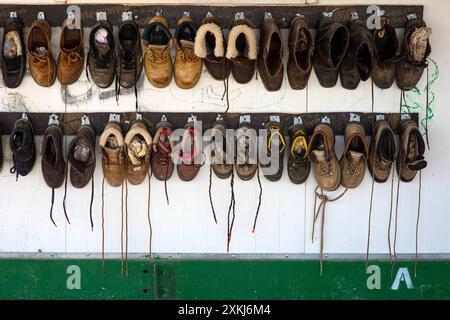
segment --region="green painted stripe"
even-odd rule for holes
[[[418,263],[417,277],[414,277],[414,261],[399,261],[394,266],[388,261],[373,261],[369,265],[379,266],[379,273],[366,272],[364,261],[324,261],[324,275],[320,277],[318,261],[290,260],[210,260],[156,260],[150,265],[148,261],[129,261],[129,276],[121,278],[121,262],[116,260],[106,260],[105,271],[101,271],[101,260],[65,260],[59,259],[45,260],[5,259],[0,261],[0,299],[450,299],[450,276],[449,261],[422,261]],[[400,279],[397,291],[391,289],[397,275]],[[367,283],[377,285],[378,274],[380,289],[369,289]],[[409,274],[413,288],[408,289],[406,283]]]

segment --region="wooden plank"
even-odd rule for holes
[[[336,135],[343,135],[345,127],[350,117],[350,113],[346,112],[331,112],[329,113],[313,113],[301,114],[283,113],[279,114],[284,135],[288,135],[288,129],[293,123],[294,116],[301,116],[305,125],[307,133],[311,134],[315,126],[320,123],[323,116],[329,116],[333,129]],[[141,113],[148,123],[150,131],[154,133],[156,123],[158,122],[162,115],[166,115],[168,120],[176,128],[183,128],[188,118],[191,114],[187,113],[179,113],[143,112]],[[65,134],[72,135],[76,133],[80,120],[84,113],[60,113],[60,120],[65,128]],[[22,116],[21,112],[0,112],[0,125],[2,129],[2,134],[9,135],[14,127],[14,122]],[[48,119],[50,113],[27,113],[29,119],[33,126],[36,135],[42,135],[47,127]],[[91,123],[94,127],[97,135],[101,134],[109,119],[109,113],[89,113]],[[261,129],[272,114],[266,113],[250,113],[252,126],[256,129]],[[217,113],[196,113],[197,119],[202,122],[203,130],[211,128],[217,117]],[[372,125],[375,119],[376,113],[358,113],[361,118],[361,122],[368,136],[372,134]],[[229,128],[237,128],[239,124],[239,117],[244,114],[232,113],[228,113],[223,116]],[[135,113],[120,113],[123,131],[127,131],[130,124],[135,117]],[[390,122],[394,132],[398,132],[398,126],[400,117],[398,113],[388,113],[384,116]],[[418,122],[418,113],[412,113],[411,116],[416,123]]]
[[[356,11],[362,19],[368,19],[367,6],[361,5],[341,5],[337,6],[323,5],[310,6],[306,5],[284,5],[244,6],[236,7],[232,5],[213,6],[203,5],[131,5],[97,4],[82,4],[77,6],[81,8],[82,22],[83,26],[93,26],[96,22],[96,11],[105,11],[110,22],[114,25],[118,25],[121,21],[122,11],[132,11],[136,21],[141,27],[145,26],[149,18],[155,15],[158,10],[162,10],[163,15],[168,19],[171,28],[175,27],[177,19],[182,16],[183,12],[188,11],[197,23],[201,22],[207,12],[211,12],[222,23],[224,28],[229,27],[236,12],[244,12],[246,17],[252,21],[255,27],[259,27],[264,17],[264,12],[271,12],[273,17],[277,20],[281,28],[289,28],[291,20],[299,13],[305,15],[314,29],[324,11],[337,10],[335,14],[341,21],[348,21],[351,12]],[[69,5],[0,5],[0,19],[3,23],[8,19],[10,11],[16,11],[18,16],[22,18],[27,26],[31,25],[32,21],[36,19],[38,12],[43,11],[52,26],[60,26],[67,15],[66,10]],[[380,5],[381,9],[385,11],[385,16],[390,19],[396,27],[403,27],[406,21],[406,15],[412,13],[423,16],[423,5]]]

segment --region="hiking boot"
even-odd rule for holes
[[[261,28],[260,47],[258,62],[259,73],[266,90],[271,91],[277,91],[280,89],[283,82],[284,73],[283,58],[283,47],[281,33],[278,25],[275,19],[269,18],[264,20]]]
[[[182,148],[179,154],[181,161],[177,166],[177,171],[179,176],[181,180],[186,181],[190,181],[194,179],[197,175],[202,165],[202,164],[196,162],[200,161],[199,156],[201,149],[202,138],[201,134],[197,131],[193,123],[187,123],[185,129],[181,143]]]
[[[181,88],[186,89],[194,87],[198,82],[200,78],[202,70],[202,60],[194,54],[194,48],[195,40],[197,29],[194,20],[189,17],[183,17],[178,20],[174,39],[175,37],[176,56],[174,66],[174,76],[176,84]]]
[[[428,165],[424,158],[425,144],[417,125],[411,120],[402,120],[400,127],[400,139],[399,154],[396,165],[398,174],[402,182],[411,182],[415,177],[417,172],[423,169]]]
[[[123,21],[119,27],[118,34],[119,49],[118,50],[117,73],[117,80],[120,87],[127,88],[135,87],[135,92],[137,96],[136,86],[141,74],[143,65],[141,61],[142,51],[139,28],[137,24],[133,21]]]
[[[329,124],[321,123],[315,127],[314,131],[308,146],[308,157],[313,165],[315,177],[318,184],[324,191],[333,191],[338,188],[341,180],[341,172],[338,160],[335,154],[334,147],[335,142],[333,130]]]
[[[353,90],[357,88],[361,80],[366,81],[370,76],[373,58],[373,38],[372,33],[368,30],[365,22],[361,20],[354,20],[349,23],[350,42],[348,48],[340,67],[340,78],[342,87],[346,89]]]
[[[144,121],[140,120],[136,120],[125,137],[126,168],[126,175],[129,182],[134,185],[138,185],[142,183],[146,176],[151,173],[150,161],[151,151],[153,140]]]
[[[236,131],[236,143],[235,162],[236,172],[240,179],[244,181],[251,180],[254,176],[258,168],[257,145],[257,138],[256,133],[251,127],[249,123],[241,123]]]
[[[382,89],[386,89],[391,87],[395,79],[395,74],[396,64],[398,61],[398,55],[397,55],[399,44],[395,28],[388,19],[382,19],[383,24],[381,29],[373,31],[374,49],[373,62],[372,66],[371,77],[375,84],[377,86]]]
[[[84,64],[83,35],[83,28],[78,29],[73,25],[74,28],[69,28],[67,18],[62,25],[62,30],[60,40],[60,51],[57,63],[57,75],[61,85],[69,85],[74,83],[78,79],[82,72]]]
[[[227,78],[229,74],[229,62],[225,57],[225,40],[222,29],[218,20],[213,17],[207,17],[203,19],[202,23],[197,32],[195,40],[195,55],[203,59],[206,67],[213,78],[217,80],[223,80]]]
[[[281,132],[280,123],[278,122],[270,121],[266,123],[265,128],[267,131],[267,133],[263,150],[265,160],[271,160],[266,164],[260,163],[260,167],[265,177],[270,181],[274,182],[280,180],[283,172],[284,152],[286,144],[285,145],[285,140]],[[272,154],[272,151],[279,153],[277,154]],[[261,162],[262,157],[260,157]]]
[[[109,185],[113,187],[121,186],[124,179],[125,171],[124,142],[122,130],[119,123],[115,122],[109,122],[105,128],[99,139],[99,143],[102,155],[102,167],[104,176]]]
[[[314,68],[320,84],[323,87],[327,88],[334,87],[336,84],[341,63],[347,50],[349,43],[349,32],[346,26],[341,23],[336,21],[333,17],[322,17],[319,22],[318,31],[316,38],[316,48],[313,61]]]
[[[25,176],[31,171],[34,165],[36,158],[36,154],[34,142],[34,135],[33,128],[30,122],[26,119],[23,118],[16,121],[12,132],[10,136],[10,147],[12,154],[13,162],[13,166],[10,171],[12,174],[16,173],[16,180],[18,175]]]
[[[169,122],[165,121],[161,121],[161,122],[157,124],[157,129],[154,137],[153,144],[151,159],[151,167],[153,174],[157,179],[162,181],[166,181],[172,176],[174,168],[174,164],[171,158],[171,154],[174,146],[172,139],[172,130],[173,126]]]
[[[375,122],[373,135],[369,153],[368,162],[369,171],[376,182],[381,183],[386,182],[390,175],[391,169],[397,153],[394,133],[389,123],[383,119],[379,121]]]
[[[67,159],[70,166],[70,180],[73,187],[78,188],[84,188],[89,182],[93,178],[93,174],[95,169],[95,141],[96,137],[93,128],[89,125],[84,125],[79,128],[76,136],[75,136],[69,145],[67,153]]]
[[[226,143],[226,122],[222,120],[217,120],[213,125],[211,136],[212,137],[211,146],[212,168],[217,177],[222,179],[226,179],[232,175],[233,169],[233,165],[228,163],[227,164]],[[220,137],[221,141],[216,140]]]
[[[306,18],[299,16],[292,20],[289,41],[289,57],[287,65],[287,75],[291,88],[295,90],[301,90],[305,88],[308,82],[311,73],[314,48],[314,39],[311,33]]]
[[[55,189],[60,187],[63,183],[65,179],[66,166],[62,149],[62,132],[59,125],[51,124],[45,131],[42,146],[42,154],[41,167],[43,176],[46,183],[50,188]]]
[[[396,72],[396,78],[397,86],[404,91],[408,91],[414,88],[419,81],[423,73],[423,71],[427,66],[427,58],[431,52],[431,48],[429,40],[429,36],[431,35],[431,28],[428,28],[425,23],[421,18],[410,19],[406,24],[401,53],[401,60],[398,62]]]
[[[32,76],[36,83],[41,86],[49,87],[54,83],[56,76],[56,64],[52,54],[50,41],[51,37],[51,30],[50,25],[46,20],[36,19],[32,24],[27,37],[27,44],[29,68]]]
[[[3,34],[2,51],[2,75],[5,86],[9,88],[15,88],[19,86],[24,76],[26,67],[25,46],[23,36],[23,28],[24,26],[22,20],[18,18],[9,19],[4,28]]]
[[[349,122],[346,126],[344,135],[345,143],[345,147],[343,155],[340,161],[342,177],[341,180],[341,184],[346,188],[355,188],[360,185],[364,177],[366,169],[366,160],[369,153],[368,146],[364,129],[360,123],[356,122]]]
[[[146,27],[142,36],[142,44],[145,50],[144,65],[147,78],[152,85],[158,88],[162,88],[168,86],[172,78],[172,63],[170,55],[170,50],[172,42],[172,37],[168,27],[168,23],[167,19],[161,16],[155,16],[150,21],[148,26]]]
[[[89,52],[87,58],[87,66],[93,81],[99,88],[106,88],[110,86],[114,80],[116,71],[116,65],[115,44],[112,25],[107,21],[101,21],[93,27],[89,36]]]
[[[248,19],[240,19],[234,21],[228,33],[227,49],[226,58],[230,61],[231,71],[235,80],[239,83],[244,84],[249,82],[252,78],[255,71],[255,64],[257,57],[257,45],[256,36],[251,23]]]
[[[305,131],[304,127],[301,125],[295,125],[289,129],[290,142],[291,144],[289,155],[288,164],[288,175],[291,182],[295,184],[300,184],[304,183],[307,179],[310,171],[310,162],[307,155],[308,141]]]

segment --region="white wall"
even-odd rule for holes
[[[63,188],[57,190],[54,214],[58,229],[52,225],[48,216],[51,192],[46,186],[42,177],[39,158],[33,171],[26,178],[20,177],[18,183],[9,172],[11,157],[6,137],[3,137],[4,165],[0,175],[0,189],[3,195],[0,207],[0,252],[57,252],[64,253],[99,252],[101,247],[101,164],[99,155],[95,174],[94,231],[89,230],[89,207],[90,187],[78,191],[69,185],[67,205],[72,225],[65,224],[62,208]],[[236,218],[231,250],[238,253],[318,253],[320,232],[316,232],[315,243],[310,243],[315,182],[312,174],[305,185],[297,186],[290,183],[286,171],[281,181],[273,184],[262,177],[263,199],[256,234],[252,236],[251,231],[259,191],[256,178],[247,183],[236,179]],[[418,1],[396,1],[401,4],[425,4],[425,21],[433,28],[431,57],[439,65],[440,77],[430,90],[437,96],[432,106],[434,117],[429,125],[431,149],[426,155],[429,165],[423,172],[422,216],[420,227],[420,253],[450,253],[450,217],[448,213],[450,182],[449,124],[450,113],[445,110],[450,86],[447,76],[450,66],[448,36],[450,12],[450,2],[444,0]],[[226,216],[229,198],[229,181],[223,181],[213,177],[213,192],[219,224],[214,224],[208,198],[209,168],[203,167],[194,182],[181,182],[176,173],[168,182],[170,206],[165,205],[164,184],[153,178],[151,182],[151,210],[153,225],[153,251],[161,253],[224,253],[226,249]],[[371,112],[370,82],[362,83],[356,91],[345,91],[339,84],[331,89],[321,88],[313,72],[307,91],[291,91],[286,78],[280,91],[273,93],[266,92],[260,79],[245,85],[239,85],[230,78],[230,112],[323,112],[346,111]],[[87,81],[84,75],[67,90],[73,98],[64,103],[64,92],[57,81],[51,88],[42,88],[35,84],[28,72],[19,90],[10,90],[0,86],[0,110],[6,111],[51,112],[118,112],[134,110],[134,94],[122,95],[117,107],[112,88],[100,90]],[[371,178],[368,172],[360,188],[349,192],[342,200],[328,205],[325,229],[325,253],[365,253]],[[143,85],[139,92],[139,103],[142,111],[193,112],[222,112],[226,104],[220,100],[223,90],[223,83],[213,80],[205,69],[200,82],[195,88],[188,90],[179,89],[174,82],[166,89],[156,89],[150,85],[143,74],[141,78]],[[418,178],[411,183],[401,184],[399,205],[397,253],[410,253],[415,251],[415,228],[418,184]],[[146,212],[147,182],[140,186],[129,186],[129,252],[148,252],[148,232]],[[371,252],[386,253],[390,184],[375,184]],[[106,187],[106,250],[111,253],[120,252],[120,188]],[[375,112],[398,112],[400,92],[394,85],[390,90],[375,89]],[[58,54],[59,28],[52,28],[54,56]],[[408,94],[411,99],[425,106],[425,95]],[[343,143],[342,136],[337,138],[337,156],[342,155]],[[321,1],[322,4],[342,4],[343,1]],[[375,1],[357,0],[344,3],[371,3]],[[418,87],[424,89],[426,84],[425,76]],[[100,99],[100,95],[108,95],[108,99]],[[89,32],[85,31],[86,47]],[[197,1],[197,3],[209,3],[213,1]],[[284,29],[284,40],[288,34]]]

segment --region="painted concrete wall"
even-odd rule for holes
[[[58,227],[52,225],[48,216],[51,192],[46,186],[42,177],[39,157],[33,172],[18,181],[9,172],[11,157],[6,137],[3,136],[4,166],[0,174],[0,188],[2,195],[0,210],[0,252],[57,252],[64,253],[99,252],[101,247],[101,165],[99,156],[95,174],[94,231],[90,232],[89,211],[90,187],[79,191],[69,185],[67,205],[72,225],[65,224],[62,208],[63,187],[56,191],[54,216]],[[425,19],[434,30],[431,41],[433,49],[430,75],[435,75],[439,69],[439,77],[431,86],[433,118],[429,125],[431,150],[426,153],[429,165],[423,172],[422,199],[422,213],[419,237],[419,251],[425,253],[450,253],[450,247],[448,206],[450,202],[447,192],[450,188],[450,151],[449,113],[446,108],[450,86],[447,76],[450,67],[448,34],[450,14],[450,2],[443,0],[395,1],[400,4],[423,4],[425,8]],[[279,183],[270,183],[262,177],[263,192],[262,205],[256,234],[250,234],[259,190],[256,178],[249,182],[235,181],[236,217],[231,250],[236,253],[319,253],[320,232],[316,232],[314,244],[311,235],[315,181],[312,174],[305,185],[297,186],[290,184],[286,172]],[[229,181],[223,181],[213,177],[213,193],[219,224],[214,224],[208,198],[209,169],[204,167],[194,182],[183,183],[176,174],[168,181],[170,205],[166,204],[163,184],[155,179],[151,180],[151,214],[153,225],[153,251],[157,253],[225,253],[227,228],[226,217],[229,201]],[[321,88],[313,72],[307,90],[291,91],[286,78],[280,92],[268,93],[259,79],[245,85],[239,85],[230,78],[230,112],[290,112],[294,113],[338,111],[371,112],[371,82],[362,83],[356,91],[345,91],[339,84],[331,89]],[[28,72],[22,84],[17,90],[6,89],[0,80],[0,110],[6,111],[53,112],[121,112],[134,110],[134,93],[123,90],[117,107],[113,88],[102,90],[89,83],[83,73],[78,82],[64,90],[57,81],[51,88],[39,88]],[[364,253],[366,245],[371,178],[367,171],[364,181],[358,189],[348,192],[342,200],[328,205],[325,229],[325,253]],[[212,79],[205,69],[198,85],[190,90],[181,90],[173,83],[166,89],[157,89],[151,86],[143,74],[139,85],[139,103],[142,111],[221,112],[225,109],[225,102],[221,100],[223,83]],[[414,253],[418,182],[418,178],[411,183],[400,185],[397,253]],[[148,231],[146,211],[147,182],[140,186],[129,186],[129,252],[148,252]],[[387,234],[389,214],[390,184],[375,184],[371,252],[388,253]],[[105,197],[106,209],[106,252],[120,253],[120,188],[106,187]],[[400,92],[394,85],[390,90],[375,89],[375,112],[398,112]],[[407,93],[408,101],[418,103],[421,118],[425,113],[425,92],[426,80],[424,76],[416,93]],[[52,28],[53,53],[57,57],[60,28]],[[343,138],[338,136],[336,148],[339,158],[343,150]],[[343,1],[321,1],[321,4],[342,4]],[[357,0],[344,3],[371,3],[375,1]],[[89,31],[85,31],[86,49]],[[197,1],[197,3],[211,3],[216,1]],[[283,37],[287,40],[288,32],[284,30]],[[41,138],[36,138],[39,149]],[[392,1],[377,1],[384,4]]]

